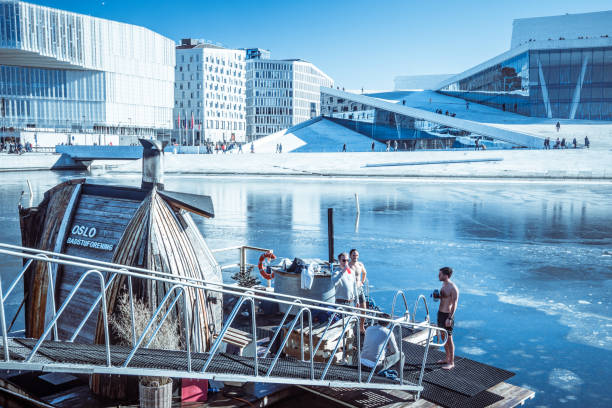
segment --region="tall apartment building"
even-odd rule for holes
[[[194,39],[183,39],[176,49],[174,125],[174,138],[178,143],[189,145],[200,144],[206,141],[245,141],[245,64],[246,54],[245,50],[231,49]]]
[[[131,135],[154,137],[159,129],[172,129],[173,86],[175,58],[173,41],[143,27],[118,22],[13,0],[0,0],[0,137],[16,139],[44,146],[62,143],[116,143],[126,136],[126,143],[133,142]]]
[[[317,67],[311,63],[297,59],[281,60],[272,60],[264,58],[270,54],[260,53],[261,57],[246,60],[246,136],[248,141],[254,140],[305,121],[320,114],[320,86],[333,87],[333,80]],[[257,55],[257,53],[247,51],[247,55]]]

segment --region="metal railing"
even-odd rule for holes
[[[416,323],[404,318],[395,320],[381,318],[375,314],[366,315],[363,309],[351,306],[344,306],[281,294],[270,295],[267,291],[186,277],[179,277],[166,273],[62,254],[0,243],[0,254],[21,259],[25,265],[10,284],[5,295],[2,291],[4,281],[0,280],[0,325],[3,341],[3,358],[0,362],[0,369],[53,371],[202,378],[212,378],[223,381],[260,382],[358,388],[399,389],[420,394],[427,355],[430,346],[440,346],[445,343],[434,343],[432,339],[435,332],[444,330],[430,325],[426,322]],[[6,328],[6,312],[7,300],[34,262],[43,262],[49,272],[53,266],[68,265],[83,268],[84,272],[56,311],[53,304],[52,313],[36,343],[22,359],[12,358],[13,353],[23,352],[24,346],[19,346]],[[393,334],[401,345],[403,328],[427,331],[427,341],[425,345],[418,379],[404,380],[404,357],[400,350],[399,381],[379,381],[381,377],[375,377],[376,367],[372,367],[367,378],[362,379],[361,340],[359,335],[355,336],[356,347],[351,360],[353,371],[349,370],[346,378],[327,378],[337,351],[344,344],[346,334],[355,333],[360,318],[371,319],[389,328],[384,344],[374,361],[381,362],[387,345]],[[55,344],[73,344],[93,312],[101,307],[104,336],[105,358],[95,362],[76,363],[52,361],[39,362],[34,357],[45,357],[38,351],[51,340]],[[212,369],[213,363],[220,355],[221,344],[226,333],[245,304],[250,306],[252,344],[254,349],[251,358],[253,374],[233,374]],[[214,292],[238,297],[238,301],[225,321],[216,339],[206,354],[202,354],[191,345],[200,334],[198,313],[192,321],[186,296],[187,290],[196,292],[191,310],[200,311],[199,303],[208,298],[207,293]],[[144,355],[166,319],[175,308],[179,314],[180,333],[184,336],[182,355],[186,365],[181,369],[164,366],[143,368],[130,365],[136,355]],[[116,350],[109,340],[109,316],[105,300],[108,287],[120,276],[126,278],[128,283],[132,345],[127,354]],[[136,333],[132,280],[137,279],[169,284],[170,288],[148,321],[142,333]],[[93,277],[99,281],[99,292],[70,339],[60,339],[58,335],[58,320],[80,289],[84,281]],[[257,301],[266,301],[289,306],[265,351],[258,356],[256,305]],[[273,375],[283,357],[283,353],[291,335],[300,323],[300,360],[309,373],[307,377],[299,378],[289,374]],[[333,351],[324,365],[315,362],[315,357],[333,322],[342,321],[341,334],[333,344]],[[313,345],[313,315],[314,311],[327,313],[328,320],[317,344]],[[281,344],[271,360],[268,356],[277,338]],[[206,359],[200,369],[194,369],[192,361]],[[291,321],[286,323],[293,307],[299,311]],[[308,352],[305,354],[304,331],[308,331]],[[260,373],[262,358],[268,366],[264,374]],[[243,252],[247,249],[264,250],[253,247],[235,247]],[[45,341],[52,330],[54,339]],[[238,265],[244,267],[246,257]],[[49,275],[50,285],[55,284]],[[286,334],[280,335],[284,327]]]

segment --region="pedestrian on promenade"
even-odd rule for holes
[[[279,153],[282,153],[282,143],[279,143]]]
[[[477,137],[475,140],[475,150],[479,150],[479,140]]]
[[[347,146],[345,142],[343,145],[342,152],[346,152],[347,150]]]
[[[446,354],[446,359],[437,362],[443,364],[442,368],[449,370],[454,367],[454,355],[455,347],[453,339],[454,317],[457,309],[459,293],[457,286],[450,280],[453,273],[452,267],[444,267],[439,270],[438,278],[443,283],[438,296],[440,303],[437,319],[437,323],[438,327],[444,328],[448,334],[448,339],[444,346]],[[446,337],[442,332],[442,341]]]
[[[390,150],[390,140],[387,140],[386,143],[386,151],[389,152]]]
[[[375,142],[373,141],[371,145],[371,151],[374,152],[375,150]]]
[[[242,147],[243,143],[241,142],[239,142],[238,145],[239,149],[238,151],[239,153],[243,153],[243,149]]]
[[[562,138],[561,143],[561,148],[564,149],[566,148],[566,142],[565,138]]]
[[[560,131],[560,127],[561,127],[559,120],[556,124],[556,129],[558,133]]]
[[[588,136],[585,136],[584,143],[584,144],[586,148],[590,148],[590,142]]]
[[[393,143],[393,148],[395,152],[398,150],[398,144],[397,140],[394,140]]]
[[[254,144],[252,141],[250,148],[250,152],[253,153],[254,153]]]
[[[574,150],[575,149],[577,148],[577,141],[575,137],[574,137],[572,142]]]

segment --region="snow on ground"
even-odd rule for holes
[[[583,180],[602,179],[612,182],[612,151],[599,149],[531,150],[522,149],[477,151],[471,150],[426,150],[406,152],[286,153],[278,154],[257,152],[253,155],[244,148],[244,154],[165,154],[165,172],[171,174],[272,175],[295,175],[367,177],[378,177],[499,178],[507,179],[526,178],[568,180]],[[60,156],[48,154],[26,154],[21,156],[0,154],[0,171],[46,170],[50,168]],[[104,169],[109,172],[128,173],[139,173],[143,170],[141,160],[131,161],[93,161],[92,170]],[[429,164],[422,162],[475,160],[473,159],[497,159],[493,161]],[[365,167],[369,164],[422,163],[410,165],[375,167]]]
[[[371,151],[372,139],[326,119],[316,118],[282,131],[277,132],[258,140],[254,142],[255,153],[275,153],[277,144],[282,143],[282,152],[297,152],[301,153],[312,152],[320,153],[323,152],[341,152],[345,143],[349,152],[361,151],[362,152]],[[379,142],[375,142],[379,151],[385,146]],[[250,149],[249,145],[246,150]]]
[[[451,150],[447,151],[439,150],[404,152],[293,153],[259,153],[199,155],[183,155],[165,154],[165,173],[249,175],[313,175],[362,177],[360,176],[383,177],[423,177],[502,178],[581,179],[605,179],[612,182],[612,152],[604,150],[575,149],[557,150],[532,150],[517,149],[493,151]],[[427,164],[380,167],[365,167],[369,164],[410,163],[433,161],[473,160],[474,159],[502,159],[501,161]],[[141,172],[141,161],[137,161],[118,165],[107,170],[121,172]]]
[[[253,142],[253,148],[256,153],[275,153],[279,143],[282,144],[282,151],[289,152],[302,146],[306,143],[290,132],[289,129],[284,129],[257,140]],[[245,150],[250,151],[250,145],[246,144]]]

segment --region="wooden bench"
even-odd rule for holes
[[[245,351],[249,350],[249,354],[253,354],[252,353],[248,346],[252,346],[253,339],[251,334],[240,330],[235,328],[229,327],[221,340],[229,346],[226,348],[226,352],[232,354],[236,354],[241,356],[245,355]],[[218,338],[218,334],[213,335],[213,341]]]

